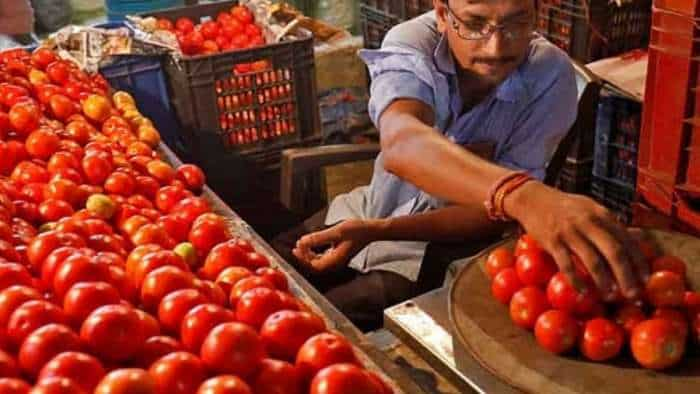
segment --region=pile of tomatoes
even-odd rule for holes
[[[0,393],[121,393],[206,394],[347,393],[390,394],[392,390],[379,376],[363,368],[347,339],[328,331],[323,320],[290,293],[286,276],[271,265],[248,241],[233,237],[224,218],[212,212],[209,202],[200,195],[206,179],[200,168],[190,164],[174,168],[155,153],[160,137],[152,123],[140,114],[132,97],[123,91],[109,95],[109,86],[99,74],[91,77],[45,48],[31,54],[21,49],[0,53]]]
[[[659,370],[675,366],[683,357],[687,345],[696,345],[700,339],[700,293],[688,290],[686,286],[686,265],[680,258],[668,255],[659,256],[651,243],[641,240],[639,246],[650,266],[652,273],[644,285],[644,293],[639,301],[626,301],[619,295],[614,302],[603,302],[596,287],[584,266],[576,256],[571,256],[577,268],[577,277],[574,284],[558,269],[553,259],[527,234],[518,240],[514,251],[499,247],[489,255],[486,264],[486,271],[491,280],[491,293],[500,302],[509,306],[512,322],[525,329],[533,330],[538,344],[554,354],[566,354],[577,348],[586,359],[598,362],[610,360],[621,354],[627,344],[634,359],[644,368]]]
[[[254,16],[248,8],[241,5],[233,6],[230,12],[223,11],[218,14],[214,20],[210,20],[197,25],[189,18],[185,17],[178,18],[175,22],[165,18],[158,18],[157,23],[157,29],[173,32],[176,36],[182,52],[187,55],[205,55],[260,46],[266,44],[261,27],[255,23]]]

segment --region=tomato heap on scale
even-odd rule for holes
[[[393,390],[373,372],[365,370],[346,339],[327,331],[324,321],[290,293],[286,275],[274,268],[249,242],[232,236],[224,218],[212,212],[208,201],[200,196],[206,179],[199,167],[187,164],[174,169],[155,152],[161,138],[152,123],[139,112],[133,98],[123,91],[108,95],[109,86],[100,75],[89,75],[42,47],[31,54],[23,50],[0,51],[0,393],[144,393],[193,394],[349,393],[388,394]]]
[[[575,287],[564,274],[559,272],[553,259],[527,233],[518,240],[514,251],[504,248],[498,248],[490,253],[485,264],[486,273],[491,280],[492,296],[509,307],[512,322],[525,329],[533,330],[538,344],[554,354],[565,354],[577,348],[586,359],[600,362],[609,360],[619,355],[625,343],[629,344],[633,356],[640,365],[646,368],[659,370],[671,367],[681,361],[688,343],[695,345],[700,339],[700,293],[685,290],[686,265],[682,260],[673,256],[658,256],[653,246],[645,241],[640,241],[639,247],[650,263],[652,274],[646,283],[643,299],[635,303],[623,301],[621,295],[616,302],[605,304],[601,301],[596,287],[582,263],[576,256],[572,256],[577,269],[578,282]]]

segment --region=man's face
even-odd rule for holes
[[[440,31],[446,34],[453,55],[461,68],[471,73],[489,84],[496,85],[504,81],[524,60],[527,54],[534,26],[535,9],[533,0],[434,0]],[[503,27],[482,39],[474,39],[480,35],[473,32],[489,32],[489,24]]]

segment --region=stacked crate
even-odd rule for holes
[[[420,15],[433,9],[433,5],[432,0],[362,0],[360,8],[361,25],[365,42],[365,48],[372,49],[376,49],[380,47],[384,37],[389,30],[397,24]]]
[[[700,1],[657,0],[654,4],[644,111],[640,141],[637,190],[642,202],[681,225],[700,230],[700,88],[699,68],[700,54],[700,25],[698,21],[700,14]]]

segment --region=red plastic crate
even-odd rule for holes
[[[683,14],[689,16],[700,16],[700,0],[654,0],[654,6],[660,8]]]

